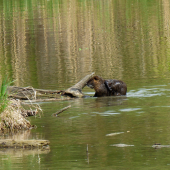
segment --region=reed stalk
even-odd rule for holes
[[[9,100],[8,97],[7,88],[12,82],[9,81],[7,77],[5,77],[5,78],[2,82],[0,89],[0,112],[1,114],[8,105]]]

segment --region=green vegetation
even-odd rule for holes
[[[8,100],[7,87],[12,83],[8,80],[7,76],[2,82],[0,89],[0,113],[4,111],[4,109],[7,107],[9,100]]]

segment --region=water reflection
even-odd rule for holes
[[[13,163],[22,164],[23,162],[23,157],[30,157],[30,160],[34,162],[38,162],[39,165],[41,163],[41,159],[39,155],[48,154],[50,153],[50,150],[45,150],[38,148],[34,148],[30,149],[26,148],[6,148],[1,148],[0,151],[1,168],[5,169],[10,167],[14,169],[19,167],[15,165],[13,165]],[[32,139],[32,137],[31,130],[27,130],[25,131],[16,133],[12,133],[6,134],[5,135],[1,133],[0,135],[0,139],[11,139],[19,141],[23,141],[24,143],[24,140]],[[40,138],[40,136],[37,132],[36,137],[38,139],[42,138],[42,135]],[[10,166],[11,164],[11,167]]]
[[[0,66],[1,76],[7,73],[15,80],[15,84],[21,86],[26,86],[30,85],[41,88],[64,89],[78,81],[84,76],[94,71],[99,75],[105,78],[114,78],[123,79],[125,82],[131,79],[150,78],[156,78],[162,76],[166,78],[169,77],[169,65],[170,61],[168,57],[169,51],[169,41],[170,37],[168,33],[167,25],[169,25],[169,7],[169,1],[152,2],[148,5],[142,1],[138,2],[131,0],[127,2],[107,1],[88,1],[80,2],[76,0],[68,1],[47,1],[39,0],[38,7],[35,2],[31,1],[27,4],[21,0],[15,3],[11,2],[11,6],[6,0],[3,5],[0,5],[0,13],[1,27],[0,36],[1,40],[0,51],[0,57],[1,61]],[[161,3],[162,8],[159,7]]]
[[[122,96],[116,97],[112,96],[110,97],[102,97],[94,98],[93,105],[90,105],[90,107],[101,108],[103,107],[114,106],[126,104],[126,100],[127,98],[126,96]]]

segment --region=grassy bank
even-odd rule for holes
[[[20,103],[22,103],[20,100],[10,99],[8,97],[7,89],[11,82],[10,83],[6,77],[2,82],[2,84],[0,88],[0,130],[1,132],[10,131],[16,131],[25,129],[29,129],[33,127],[31,124],[25,117],[28,116],[27,113],[28,110],[24,109],[23,105]],[[39,106],[30,104],[30,105],[25,106],[28,108],[29,106],[29,112],[36,113],[42,109]],[[31,109],[34,108],[34,110]],[[34,115],[36,115],[35,113]]]

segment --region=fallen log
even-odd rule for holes
[[[78,97],[85,97],[85,96],[82,91],[82,90],[85,86],[88,81],[94,74],[93,72],[92,74],[85,76],[83,79],[73,86],[65,90],[66,91],[60,90],[49,90],[39,89],[35,89],[32,87],[25,87],[9,86],[7,89],[9,96],[10,97],[14,99],[27,100],[41,101],[56,100],[70,100],[71,98]]]
[[[39,89],[35,89],[31,87],[21,87],[13,86],[9,86],[7,89],[8,93],[10,98],[22,100],[32,100],[52,98],[61,98],[61,93],[64,91],[56,90],[47,90]]]
[[[0,142],[0,148],[27,148],[31,149],[36,148],[46,149],[50,149],[49,146],[50,142],[47,140],[22,140],[6,139],[1,139]]]
[[[68,95],[72,97],[82,97],[86,96],[82,93],[82,89],[86,86],[86,83],[93,77],[94,73],[91,74],[86,76],[83,78],[83,79],[73,86],[64,91],[63,95],[64,93],[64,95]]]

